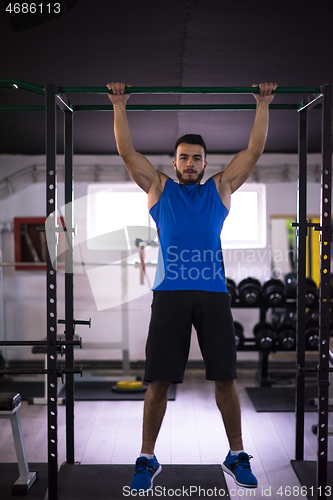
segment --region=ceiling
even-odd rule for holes
[[[110,81],[124,81],[135,86],[248,86],[263,81],[275,81],[282,87],[317,87],[325,83],[333,83],[333,59],[332,0],[263,2],[258,0],[125,0],[61,0],[62,15],[44,17],[31,14],[7,14],[4,8],[0,8],[0,79],[14,78],[42,85],[54,83],[60,86],[104,86]],[[128,113],[134,145],[138,151],[148,154],[172,154],[176,139],[186,133],[202,133],[210,153],[234,153],[246,148],[255,111],[191,111],[167,112],[139,111]],[[0,154],[45,154],[44,115],[42,111],[0,113]],[[116,150],[112,129],[113,112],[77,111],[74,118],[74,153],[79,154],[114,154]],[[297,151],[297,111],[272,110],[266,152],[293,153]],[[255,103],[253,96],[229,95],[167,95],[132,95],[128,103]],[[0,105],[44,105],[43,97],[23,90],[0,89]],[[320,111],[311,110],[309,127],[309,152],[320,152]],[[73,94],[67,96],[76,104],[109,104],[107,95],[85,95]],[[273,103],[297,103],[307,95],[277,94]],[[59,120],[58,132],[59,153],[63,146],[62,121]]]

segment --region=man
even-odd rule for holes
[[[130,95],[124,93],[126,85],[122,83],[107,84],[109,96],[114,108],[114,130],[118,151],[134,181],[147,193],[149,210],[156,223],[160,242],[159,261],[153,289],[152,313],[146,348],[146,367],[144,380],[150,382],[145,395],[141,454],[136,463],[135,475],[131,487],[135,491],[151,489],[154,478],[162,470],[153,451],[166,409],[168,390],[172,382],[181,384],[188,356],[192,323],[196,330],[206,369],[206,379],[215,381],[216,403],[221,413],[230,446],[230,450],[222,466],[225,471],[233,477],[239,486],[257,488],[257,481],[252,473],[249,460],[253,457],[244,452],[242,440],[240,406],[234,383],[236,376],[236,350],[233,323],[223,270],[220,236],[224,220],[230,209],[231,196],[249,177],[264,149],[268,130],[269,105],[274,96],[272,92],[278,85],[271,83],[260,83],[260,93],[254,95],[257,102],[255,119],[247,149],[238,153],[224,171],[214,175],[203,184],[199,184],[207,166],[205,143],[201,136],[190,134],[181,137],[176,144],[173,163],[179,183],[175,183],[166,175],[157,171],[148,160],[134,149],[126,116],[126,103]]]

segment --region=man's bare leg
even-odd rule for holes
[[[171,385],[171,382],[154,381],[150,383],[147,389],[145,397],[144,406],[142,442],[142,446],[141,453],[153,455],[156,441],[166,410],[168,391]]]
[[[215,381],[215,396],[217,405],[222,415],[222,417],[229,442],[231,451],[236,451],[243,450],[243,446],[241,428],[241,414],[239,401],[234,382],[235,381],[232,380],[228,381]]]
[[[230,451],[222,465],[223,470],[233,477],[238,486],[249,488],[257,488],[258,482],[251,470],[250,463],[251,456],[244,452],[241,431],[241,414],[239,401],[235,386],[234,381],[219,381],[215,383],[215,392],[217,405],[221,412],[226,432],[230,446]]]

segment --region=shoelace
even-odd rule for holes
[[[148,467],[149,472],[150,471],[154,468],[153,466],[148,464],[148,461],[146,457],[142,457],[142,458],[137,459],[136,463],[135,474],[141,473],[145,473]]]
[[[247,468],[250,469],[250,464],[249,460],[254,457],[253,456],[241,453],[241,454],[238,455],[238,459],[237,461],[241,469]]]

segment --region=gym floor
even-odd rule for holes
[[[228,446],[221,418],[215,404],[214,395],[214,384],[204,380],[204,371],[190,368],[186,373],[184,383],[178,386],[175,401],[169,401],[166,414],[156,447],[156,454],[161,464],[217,464],[223,461],[228,450]],[[242,408],[243,433],[245,450],[254,457],[251,461],[252,469],[259,480],[259,487],[254,494],[256,498],[282,499],[289,496],[278,494],[279,488],[301,486],[289,461],[294,458],[295,436],[295,413],[256,413],[244,387],[256,387],[258,384],[254,369],[239,368],[237,384]],[[143,401],[96,401],[94,402],[75,402],[75,435],[76,461],[86,464],[133,464],[140,450]],[[47,462],[46,415],[46,406],[29,405],[23,401],[20,413],[28,462]],[[0,462],[16,462],[9,419],[2,419],[0,423]],[[305,460],[316,460],[316,438],[311,431],[311,426],[317,423],[317,412],[306,412],[305,417]],[[59,466],[65,459],[65,407],[59,405]],[[226,476],[229,491],[233,490],[232,498],[238,499],[246,496],[246,492],[237,487],[232,479]],[[329,460],[333,460],[333,440],[329,439]],[[333,414],[329,413],[329,424],[333,425]],[[266,490],[271,486],[270,496]]]

